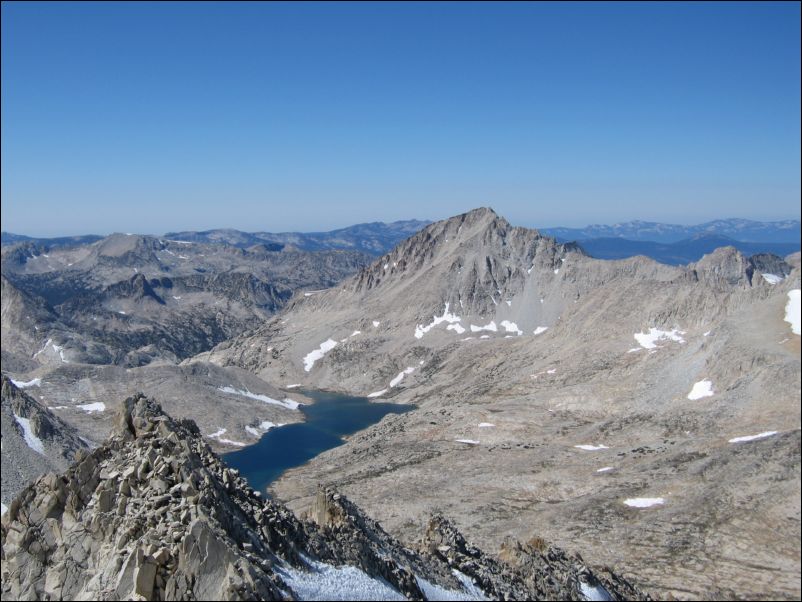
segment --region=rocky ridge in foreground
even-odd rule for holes
[[[4,599],[151,599],[155,600],[334,599],[519,599],[592,599],[607,595],[612,599],[649,599],[643,591],[609,570],[592,570],[580,559],[535,539],[527,544],[508,542],[496,558],[468,544],[443,516],[434,516],[417,551],[404,547],[346,499],[331,489],[320,490],[310,517],[299,519],[279,503],[264,499],[207,447],[193,421],[172,419],[154,402],[139,394],[126,400],[111,437],[99,448],[78,455],[78,461],[62,475],[48,473],[20,493],[2,518],[2,593]]]

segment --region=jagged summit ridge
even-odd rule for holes
[[[51,473],[38,479],[13,501],[2,522],[2,591],[4,599],[152,599],[157,600],[228,599],[307,599],[311,596],[389,599],[474,599],[481,595],[505,599],[580,598],[588,588],[621,599],[649,597],[614,573],[589,569],[579,558],[550,547],[539,550],[521,543],[500,560],[471,547],[446,519],[434,516],[418,552],[402,546],[342,495],[329,488],[318,492],[311,519],[300,520],[280,504],[262,498],[208,449],[192,420],[173,420],[152,400],[138,394],[124,401],[112,435],[101,447],[80,456],[76,464],[60,476]]]

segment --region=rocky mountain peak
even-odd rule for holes
[[[733,246],[726,246],[718,248],[711,253],[704,255],[696,264],[690,264],[689,268],[696,271],[700,278],[711,283],[724,282],[728,285],[751,286],[755,268],[754,264],[745,256]]]

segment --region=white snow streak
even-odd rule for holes
[[[101,402],[97,402],[93,403],[76,405],[75,407],[86,412],[90,414],[96,412],[101,412],[105,411],[106,407],[105,403]]]
[[[788,297],[789,299],[785,308],[785,321],[790,323],[792,332],[797,335],[802,334],[802,321],[800,295],[800,289],[795,289],[788,292]]]
[[[614,469],[614,467],[610,466],[608,466],[606,467],[601,468],[595,471],[598,473],[600,473],[607,472]]]
[[[304,364],[304,368],[306,372],[310,371],[316,361],[322,358],[325,354],[336,346],[338,343],[330,338],[319,345],[319,348],[314,350],[305,356],[303,360]]]
[[[730,443],[734,443],[751,441],[764,438],[775,435],[779,432],[777,431],[768,431],[756,435],[744,436],[733,438],[728,441]]]
[[[45,453],[42,441],[36,436],[31,427],[30,419],[21,417],[14,414],[15,420],[19,424],[23,431],[23,436],[26,443],[31,449],[45,456]]]
[[[658,498],[629,498],[624,500],[624,504],[631,507],[644,508],[653,506],[658,505],[663,505],[665,502],[664,498],[660,497]]]
[[[548,330],[548,327],[544,326],[538,326],[533,332],[534,335],[538,335]]]
[[[711,380],[704,379],[706,380],[699,381],[694,384],[692,390],[686,397],[690,400],[695,400],[714,395]]]
[[[467,594],[471,596],[476,600],[488,600],[480,588],[475,585],[470,577],[455,569],[452,569],[452,574],[459,580]]]
[[[483,423],[479,423],[478,428],[491,428],[496,426],[495,424],[486,422],[481,422]]]
[[[35,378],[30,381],[24,382],[11,379],[11,382],[17,387],[21,389],[28,388],[34,386],[41,386],[41,378]]]
[[[445,601],[468,601],[482,599],[473,596],[462,591],[449,589],[432,583],[420,577],[416,576],[418,586],[424,594],[426,599],[434,602]]]
[[[225,393],[238,395],[264,402],[265,403],[277,405],[284,407],[291,410],[297,410],[300,403],[287,398],[282,401],[280,400],[273,399],[265,395],[261,395],[252,393],[248,390],[239,390],[229,386],[225,387],[219,387],[218,390]]]
[[[412,373],[416,369],[413,367],[408,367],[397,375],[396,377],[391,380],[389,384],[390,388],[393,388],[399,384],[403,380],[404,376]]]
[[[465,328],[460,325],[462,324],[456,323],[454,324],[450,324],[446,327],[447,329],[448,330],[452,330],[456,331],[457,334],[461,334],[465,332]]]
[[[765,281],[772,285],[780,283],[784,278],[778,275],[767,273],[762,274]]]
[[[425,326],[417,325],[415,331],[415,338],[420,339],[433,327],[443,322],[447,322],[452,324],[461,321],[460,317],[453,314],[449,313],[449,303],[445,303],[445,308],[442,316],[433,316],[433,321],[429,324]]]
[[[379,397],[385,394],[388,390],[389,389],[382,389],[382,390],[368,394],[367,396],[368,398],[372,398]]]
[[[588,451],[595,451],[605,449],[609,449],[608,447],[602,444],[596,446],[585,444],[581,444],[583,445],[576,445],[573,447]]]
[[[481,443],[480,442],[476,440],[466,439],[455,439],[456,442],[463,443],[471,445],[478,445]]]

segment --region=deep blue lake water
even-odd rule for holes
[[[262,492],[286,470],[303,464],[321,453],[344,443],[343,437],[356,432],[378,422],[387,414],[399,414],[412,410],[413,406],[371,402],[367,398],[322,391],[301,391],[305,395],[315,400],[315,404],[299,406],[307,421],[270,429],[255,445],[223,455],[224,460],[230,467],[238,469],[254,489]]]

